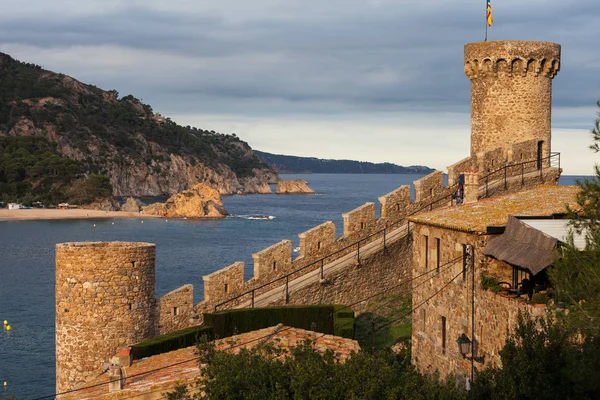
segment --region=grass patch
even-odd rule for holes
[[[410,311],[411,301],[409,296],[389,295],[384,297],[372,300],[366,305],[366,310],[357,316],[355,330],[355,338],[359,343],[362,349],[367,350],[371,349],[372,343],[372,321],[375,321],[375,350],[381,350],[388,349],[398,342],[406,341],[410,340],[412,328],[410,315],[402,317]]]

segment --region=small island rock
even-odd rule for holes
[[[128,212],[138,212],[142,209],[143,205],[143,203],[139,200],[132,197],[129,197],[126,201],[121,207],[121,211]]]
[[[263,183],[257,187],[257,193],[262,194],[272,194],[272,190],[268,183]]]
[[[302,179],[298,179],[294,180],[280,180],[277,182],[276,193],[279,194],[314,194],[315,192],[308,186],[306,181]]]
[[[219,192],[207,185],[201,183],[188,190],[183,191],[171,197],[164,203],[155,203],[143,208],[143,213],[151,215],[156,215],[168,218],[224,218],[227,214],[224,208]]]

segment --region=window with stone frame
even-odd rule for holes
[[[441,260],[441,240],[440,238],[436,238],[436,270],[438,274],[440,272]]]
[[[444,354],[446,353],[447,337],[447,324],[446,317],[442,315],[441,320],[441,341],[442,353]]]
[[[426,271],[428,268],[428,262],[429,242],[429,238],[427,235],[423,235],[423,258],[422,256],[424,270],[425,269]]]

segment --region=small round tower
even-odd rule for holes
[[[549,155],[551,143],[551,118],[552,80],[559,70],[561,47],[556,43],[529,41],[488,41],[466,44],[464,48],[464,70],[471,82],[471,156],[475,157],[482,153],[501,147],[507,152],[512,144],[529,140],[536,140],[538,159]]]
[[[97,374],[103,362],[115,355],[117,348],[147,339],[154,335],[155,325],[155,245],[148,243],[114,242],[79,242],[56,244],[56,389],[58,393],[80,386]]]

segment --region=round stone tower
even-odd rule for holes
[[[115,355],[117,348],[151,338],[155,333],[155,245],[148,243],[110,242],[80,242],[56,244],[56,387],[57,393],[72,389],[85,383],[99,373],[102,363]]]
[[[551,118],[552,80],[559,70],[561,48],[558,44],[547,42],[523,41],[490,41],[465,44],[464,51],[464,69],[471,82],[471,157],[503,146],[506,153],[512,144],[535,139],[537,148],[538,160],[549,155],[551,142]]]

